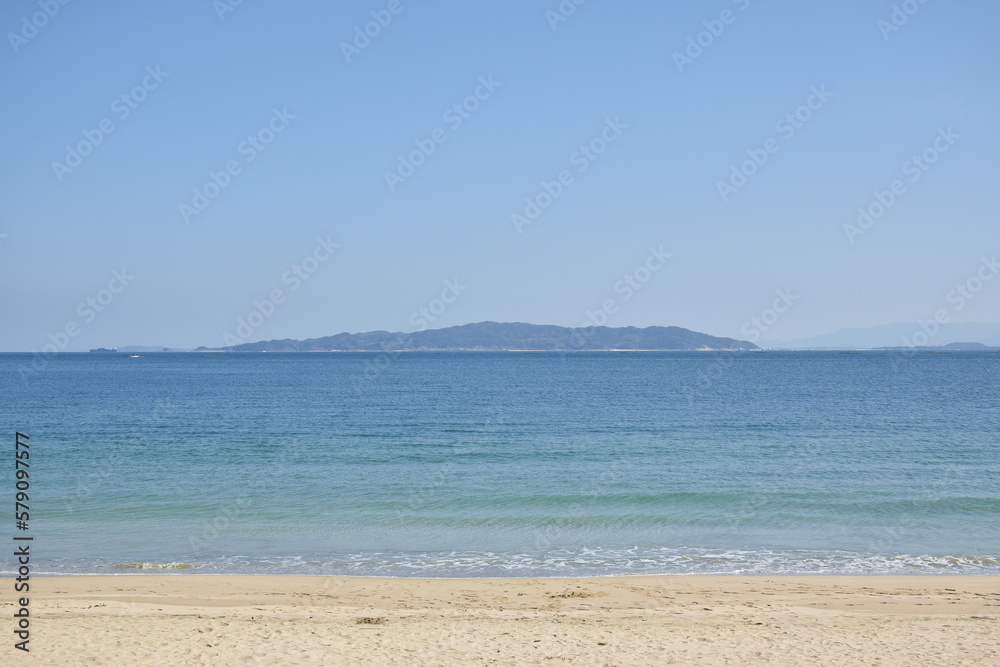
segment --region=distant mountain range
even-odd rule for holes
[[[473,324],[409,333],[378,331],[354,334],[346,333],[305,340],[286,339],[257,342],[221,348],[228,351],[246,352],[381,351],[449,351],[468,350],[491,351],[654,350],[751,350],[759,347],[751,342],[713,336],[678,327],[614,328],[605,327],[577,328],[519,323],[482,322]]]
[[[850,328],[823,335],[802,339],[781,341],[773,340],[760,342],[761,347],[777,349],[867,349],[918,346],[946,346],[955,343],[978,343],[991,347],[1000,346],[1000,324],[982,323],[948,323],[940,325],[938,330],[924,340],[924,335],[914,337],[919,332],[924,331],[919,324],[897,323],[867,328]],[[933,326],[927,326],[928,331],[934,332]]]
[[[908,350],[929,351],[988,351],[995,350],[1000,351],[1000,346],[988,346],[981,343],[973,342],[958,342],[940,346],[917,346],[909,347],[903,346],[880,348],[874,348],[878,350]]]

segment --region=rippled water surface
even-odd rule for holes
[[[438,576],[491,576],[743,572],[909,572],[1000,573],[1000,355],[986,352],[914,353],[745,352],[741,353],[477,353],[144,355],[137,359],[111,354],[62,354],[28,375],[31,355],[0,355],[0,421],[12,444],[15,429],[31,435],[32,519],[37,569],[50,572],[274,572]]]

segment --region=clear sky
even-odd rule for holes
[[[675,325],[734,338],[791,290],[762,338],[788,340],[846,327],[926,320],[942,309],[952,321],[1000,322],[1000,283],[981,262],[1000,252],[996,199],[1000,134],[1000,4],[989,0],[907,0],[854,0],[713,0],[708,2],[508,0],[502,2],[185,0],[157,2],[10,0],[0,10],[4,134],[0,179],[0,351],[36,350],[56,339],[64,350],[127,344],[222,345],[227,333],[249,340],[316,337],[345,331],[410,330],[495,319],[576,326],[596,318],[612,326]],[[881,197],[886,210],[855,229],[859,206],[879,213]],[[975,290],[959,304],[952,291],[972,279]]]

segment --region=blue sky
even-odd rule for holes
[[[1000,281],[985,280],[959,310],[946,297],[1000,250],[995,200],[1000,134],[1000,45],[995,38],[1000,5],[983,0],[896,3],[878,0],[664,2],[588,0],[557,20],[560,2],[243,2],[200,0],[145,3],[13,1],[0,8],[5,123],[0,179],[0,350],[81,349],[106,344],[221,345],[243,319],[248,340],[315,337],[344,331],[409,330],[487,320],[579,325],[604,317],[609,326],[675,325],[732,337],[774,304],[778,290],[790,291],[795,301],[761,333],[764,339],[792,339],[849,327],[924,320],[945,308],[951,321],[1000,322]],[[900,195],[861,234],[844,230],[895,181]],[[530,224],[515,225],[529,199],[547,206]],[[386,24],[352,49],[344,49],[378,17]],[[650,272],[651,249],[671,256]],[[934,163],[915,168],[910,159],[927,151]],[[729,182],[734,166],[752,174]]]

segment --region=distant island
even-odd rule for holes
[[[1000,350],[1000,347],[990,346],[976,342],[956,342],[945,345],[935,346],[919,346],[907,347],[903,346],[872,348],[880,351],[905,351],[909,350],[926,351],[995,351]]]
[[[408,333],[377,331],[353,334],[347,333],[304,340],[283,339],[249,343],[221,348],[200,347],[196,351],[219,349],[235,352],[304,352],[349,351],[583,351],[618,350],[678,351],[757,350],[759,346],[747,341],[713,336],[678,327],[600,327],[578,328],[520,323],[481,322],[459,326]]]
[[[826,334],[790,340],[766,340],[756,341],[763,347],[773,349],[808,349],[812,350],[881,349],[909,347],[909,343],[921,343],[925,346],[944,346],[954,343],[965,345],[972,343],[980,343],[988,347],[1000,347],[1000,323],[966,322],[950,322],[941,324],[935,329],[927,329],[918,322],[900,322],[880,326],[842,329]],[[927,341],[921,340],[923,333],[927,333]]]

